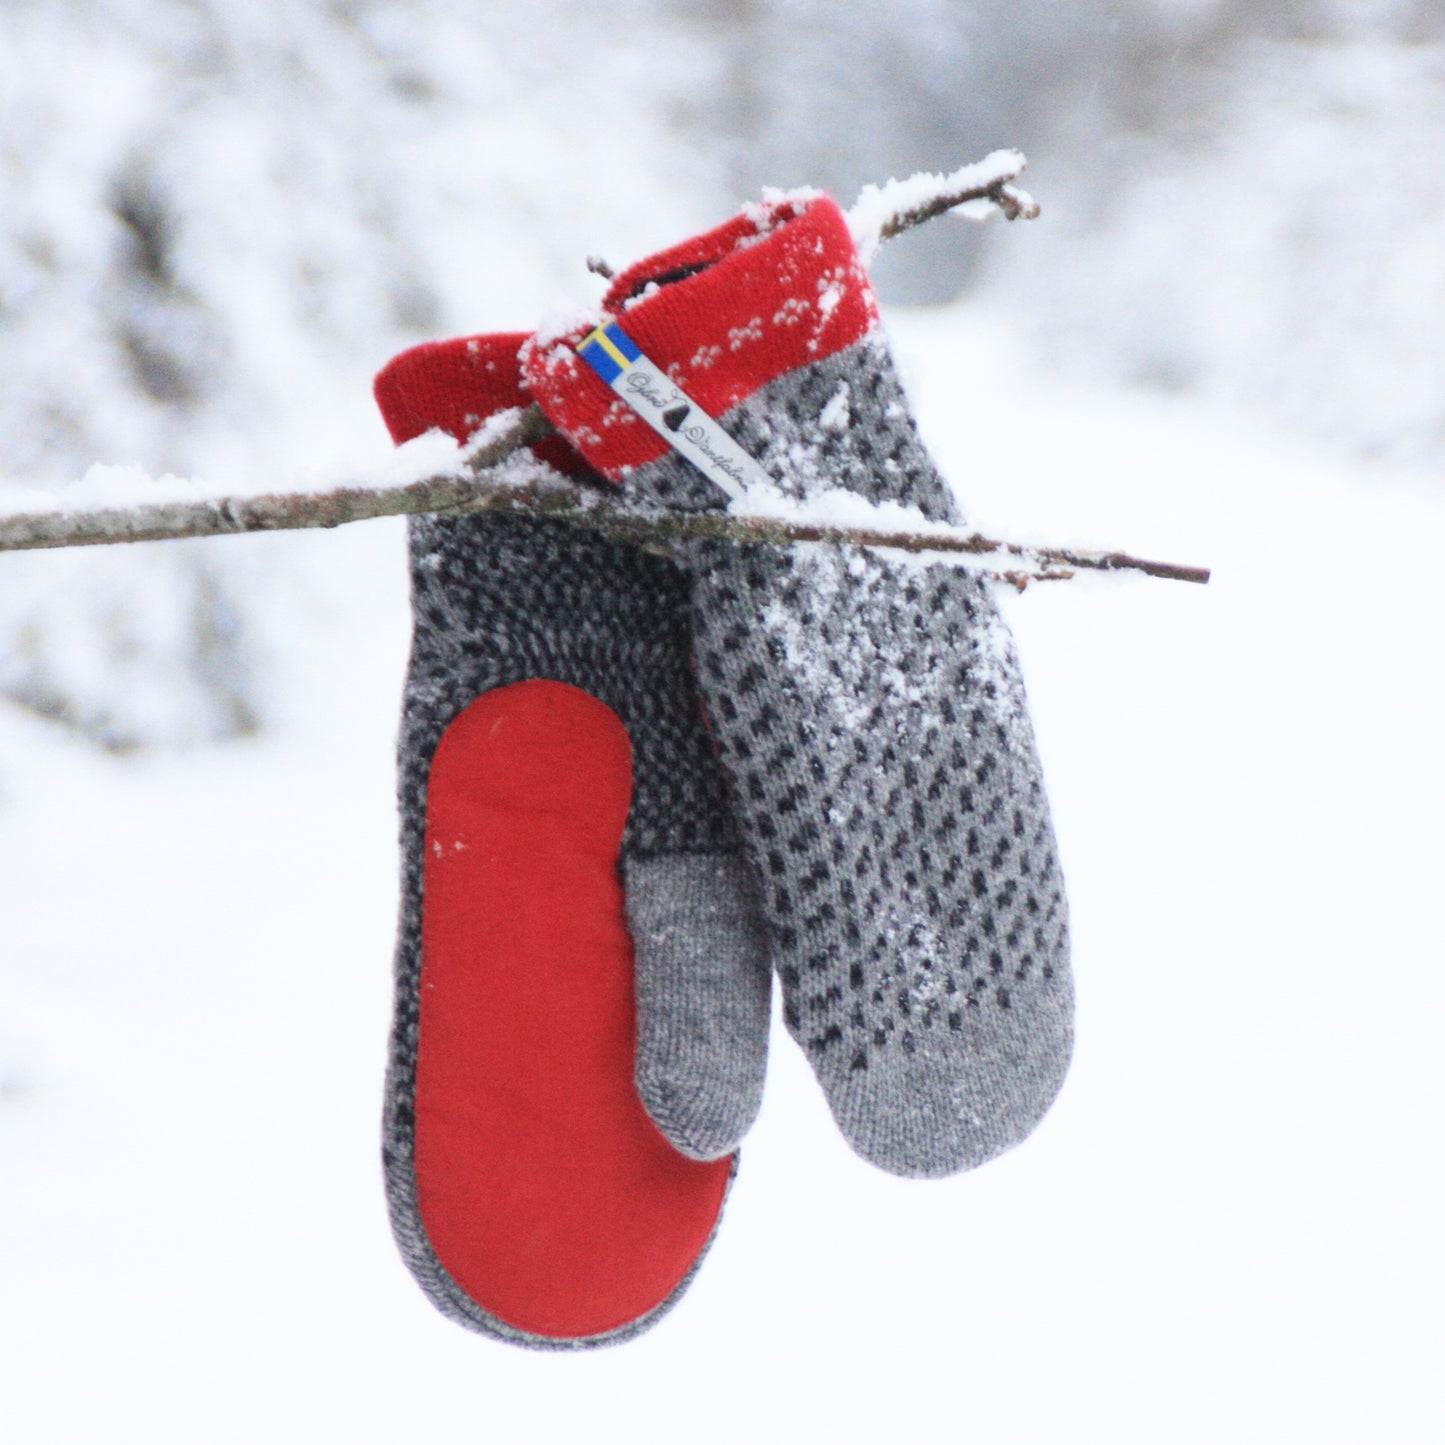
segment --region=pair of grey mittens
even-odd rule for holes
[[[430,761],[450,722],[474,699],[523,679],[549,679],[587,692],[619,718],[631,747],[632,792],[617,865],[636,964],[636,1091],[656,1127],[689,1160],[719,1160],[737,1148],[761,1102],[773,973],[781,981],[786,1026],[808,1055],[841,1131],[861,1156],[898,1175],[933,1178],[976,1166],[1026,1137],[1058,1093],[1071,1051],[1073,1006],[1063,885],[1015,648],[984,581],[966,570],[817,545],[784,548],[708,540],[678,543],[668,559],[558,523],[484,517],[415,519],[411,528],[416,631],[401,746],[406,867],[389,1124],[389,1167],[411,1148],[426,899],[423,879]],[[872,296],[833,203],[814,198],[758,210],[624,273],[603,303],[656,363],[708,409],[787,494],[803,499],[837,488],[957,524],[959,510],[922,446],[878,328]],[[485,385],[441,349],[377,389],[395,436],[441,425],[461,437],[501,403],[536,398],[562,435],[544,456],[582,480],[617,482],[628,496],[676,509],[717,508],[723,500],[691,463],[642,433],[612,394],[575,362],[576,336],[523,344],[516,374]]]

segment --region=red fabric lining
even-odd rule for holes
[[[434,756],[428,792],[420,1027],[416,1084],[416,1172],[420,1217],[439,1260],[462,1289],[497,1318],[527,1331],[554,1338],[584,1337],[622,1327],[661,1304],[679,1284],[709,1238],[726,1192],[731,1160],[699,1164],[674,1151],[643,1111],[633,1080],[635,1025],[631,942],[616,862],[631,793],[630,746],[623,725],[606,706],[581,690],[551,681],[528,681],[493,691],[471,704],[451,723]]]
[[[878,322],[877,304],[841,210],[824,196],[801,207],[791,202],[770,212],[747,213],[625,271],[612,284],[604,304],[643,351],[710,415],[717,417],[767,383],[799,367],[823,359],[863,338]],[[626,469],[658,460],[669,446],[577,356],[573,348],[587,332],[581,328],[558,342],[526,345],[521,352],[525,383],[550,419],[596,470],[619,481]],[[701,264],[706,269],[646,294],[647,279]]]

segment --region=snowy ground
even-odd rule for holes
[[[1121,578],[1036,588],[1007,604],[1021,641],[1072,896],[1079,991],[1079,1051],[1061,1101],[1029,1143],[975,1175],[927,1185],[886,1178],[847,1152],[794,1045],[778,1028],[768,1094],[711,1258],[677,1312],[637,1343],[579,1357],[533,1356],[470,1336],[432,1312],[396,1257],[385,1223],[377,1154],[395,880],[391,748],[407,632],[399,523],[371,523],[327,535],[206,542],[279,559],[284,723],[253,740],[177,754],[106,758],[13,708],[0,711],[0,1431],[7,1442],[503,1441],[964,1440],[975,1442],[1435,1441],[1445,1436],[1438,1358],[1445,1339],[1445,1091],[1438,1040],[1445,999],[1436,922],[1445,860],[1439,624],[1445,500],[1438,478],[1349,463],[1236,413],[1048,380],[1000,321],[961,309],[896,315],[894,327],[928,435],[978,520],[1007,531],[1214,565],[1209,588]]]

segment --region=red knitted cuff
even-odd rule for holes
[[[374,394],[393,441],[398,445],[437,427],[462,444],[496,412],[530,405],[533,399],[522,382],[518,353],[529,334],[522,331],[424,343],[399,354],[384,367],[374,380]],[[535,456],[571,476],[588,470],[585,463],[561,437],[547,437],[533,447]]]
[[[771,380],[823,359],[862,339],[878,322],[877,305],[842,212],[829,197],[748,208],[722,226],[631,267],[615,279],[602,304],[648,357],[693,400],[716,419]],[[524,382],[549,418],[595,468],[613,480],[668,453],[668,445],[577,356],[574,348],[590,328],[582,327],[560,339],[536,339],[522,348]]]

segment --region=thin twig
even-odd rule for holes
[[[1024,565],[984,574],[1022,589],[1032,580],[1067,580],[1077,569],[1137,571],[1155,577],[1194,583],[1208,582],[1208,569],[1138,558],[1119,551],[1092,552],[1018,544],[975,534],[889,532],[721,513],[684,513],[646,510],[561,481],[549,471],[530,478],[489,478],[487,474],[554,430],[534,404],[469,454],[465,468],[394,486],[340,486],[322,491],[163,501],[136,506],[0,515],[0,551],[83,546],[334,526],[381,516],[430,513],[457,514],[497,511],[551,517],[652,546],[677,539],[708,537],[779,546],[803,543],[895,549],[917,554],[1004,555]],[[1027,163],[1017,151],[1001,151],[947,176],[921,176],[866,189],[848,216],[866,262],[884,241],[969,201],[990,200],[1011,219],[1038,215],[1038,205],[1012,185]],[[605,278],[614,275],[605,260],[589,256],[588,268]]]
[[[550,433],[552,429],[537,405],[521,411],[514,423],[491,438],[470,459],[473,475],[449,473],[394,486],[340,486],[322,491],[260,494],[235,497],[171,501],[118,508],[0,515],[0,551],[83,546],[310,528],[327,528],[377,517],[484,507],[495,493],[496,504],[507,505],[506,486],[478,484],[477,474],[502,464],[515,452]]]
[[[971,203],[986,202],[999,209],[1008,220],[1037,218],[1041,208],[1029,194],[1013,184],[1027,167],[1027,158],[1018,150],[1001,150],[946,175],[919,173],[902,180],[891,180],[884,185],[866,185],[848,213],[849,226],[863,263],[870,266],[882,244],[947,212]]]
[[[456,515],[500,510],[580,524],[615,538],[655,545],[685,538],[714,538],[781,547],[802,543],[896,549],[915,554],[1003,554],[1024,564],[1024,571],[993,573],[1003,581],[1062,580],[1075,569],[1132,570],[1172,580],[1207,582],[1208,570],[1136,558],[1121,552],[1096,553],[1022,545],[973,534],[900,532],[833,526],[724,513],[645,510],[602,493],[562,484],[551,471],[530,479],[494,479],[487,475],[552,430],[535,404],[468,457],[467,469],[390,487],[341,487],[324,491],[191,500],[91,511],[0,515],[0,551],[80,546],[333,526],[382,516],[429,513]]]
[[[1007,181],[999,180],[988,184],[951,190],[933,197],[915,207],[897,212],[880,230],[879,240],[885,242],[906,231],[921,225],[961,205],[984,199],[996,204],[1007,220],[1036,219],[1040,213],[1039,203],[1027,194],[1013,187]]]
[[[1144,559],[1119,551],[1101,552],[1022,544],[987,537],[981,534],[888,532],[777,521],[771,519],[724,516],[718,521],[747,524],[747,532],[739,539],[785,545],[808,541],[830,545],[896,549],[914,554],[924,553],[986,555],[1001,553],[1051,573],[1059,569],[1059,576],[1034,574],[1040,580],[1064,580],[1065,569],[1135,571],[1161,579],[1207,585],[1211,575],[1208,568]],[[720,527],[716,531],[688,528],[688,535],[740,536],[728,527]]]

